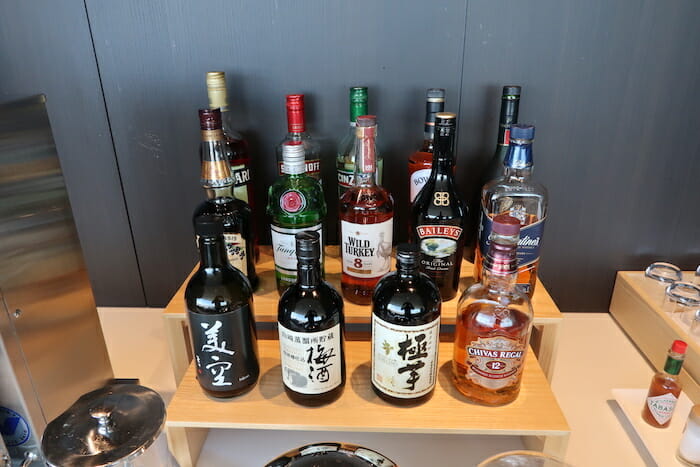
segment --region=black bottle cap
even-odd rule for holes
[[[409,243],[402,243],[397,246],[397,252],[396,256],[397,262],[397,267],[408,268],[414,268],[418,266],[420,255],[420,249],[417,244]]]
[[[312,261],[320,259],[320,236],[318,232],[314,231],[303,231],[295,234],[297,261]]]
[[[445,127],[456,128],[456,119],[457,115],[455,113],[443,112],[438,112],[435,117],[435,125],[438,127]]]
[[[521,93],[521,86],[509,85],[507,85],[503,87],[502,95],[505,97],[508,96],[517,96],[519,97]]]
[[[429,88],[426,93],[426,97],[428,101],[433,102],[444,102],[445,96],[445,89],[439,88]]]
[[[200,236],[205,237],[216,237],[224,234],[224,230],[223,219],[219,216],[206,214],[197,217],[195,220],[195,233]]]
[[[515,139],[533,140],[535,133],[535,128],[533,125],[521,124],[515,124],[511,126],[510,133],[510,138]]]

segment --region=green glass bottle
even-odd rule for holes
[[[355,163],[355,155],[354,146],[356,138],[355,131],[356,121],[357,117],[368,114],[368,87],[350,87],[350,116],[349,129],[339,145],[337,156],[338,199],[349,189],[354,185]],[[383,160],[377,152],[377,175],[376,182],[381,185],[382,177]]]
[[[302,231],[315,231],[319,233],[323,246],[323,223],[327,210],[323,191],[319,181],[305,173],[305,154],[304,147],[300,141],[291,141],[283,144],[283,175],[269,188],[267,212],[271,219],[271,232],[277,289],[280,294],[297,281],[297,264],[295,234]],[[321,264],[323,272],[323,255],[321,255]]]

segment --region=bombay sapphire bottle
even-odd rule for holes
[[[285,390],[290,399],[302,405],[315,406],[326,404],[335,400],[342,394],[345,382],[344,332],[343,301],[339,293],[329,284],[322,280],[320,260],[321,244],[319,234],[314,231],[304,231],[296,234],[297,280],[283,293],[278,305],[278,324],[282,371]]]
[[[202,215],[195,219],[195,226],[200,252],[200,266],[187,283],[185,296],[198,381],[205,392],[213,397],[228,398],[247,392],[255,386],[259,375],[256,328],[253,316],[253,293],[249,282],[241,271],[231,266],[228,261],[224,237],[224,225],[220,216]]]
[[[441,302],[439,290],[429,277],[419,271],[420,252],[416,244],[400,244],[397,249],[397,271],[386,275],[379,282],[374,292],[372,304],[372,334],[371,383],[374,390],[382,399],[397,405],[412,405],[426,401],[432,396],[437,379]]]

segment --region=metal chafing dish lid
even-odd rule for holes
[[[267,464],[266,467],[331,467],[335,466],[354,467],[396,467],[396,464],[378,452],[353,444],[329,442],[330,443],[319,443],[303,446],[288,452]]]
[[[89,467],[108,466],[139,455],[153,443],[162,430],[166,414],[164,402],[158,393],[148,388],[133,384],[112,384],[83,395],[67,410],[47,425],[42,439],[42,449],[49,464],[56,467]]]

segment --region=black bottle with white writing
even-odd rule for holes
[[[243,394],[255,386],[260,372],[258,359],[257,340],[253,308],[253,293],[250,283],[243,273],[229,264],[224,237],[224,225],[221,216],[201,215],[194,220],[200,254],[200,266],[190,279],[186,287],[185,296],[198,382],[208,395],[218,398],[226,398]]]
[[[282,377],[285,390],[289,398],[296,403],[308,406],[318,406],[333,402],[342,394],[346,377],[344,350],[344,322],[342,297],[330,284],[322,280],[320,259],[321,245],[319,232],[308,230],[295,234],[297,267],[297,280],[284,291],[278,305],[278,323]]]
[[[413,405],[427,401],[433,393],[437,379],[441,304],[439,289],[427,275],[419,271],[420,250],[416,244],[400,244],[397,249],[397,271],[384,276],[377,285],[373,297],[372,329],[371,382],[375,393],[385,400],[397,405]]]

